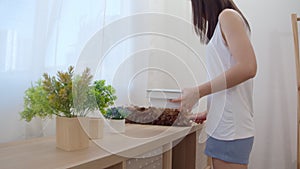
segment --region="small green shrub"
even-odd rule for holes
[[[102,114],[105,115],[106,113],[106,108],[113,105],[115,100],[118,98],[115,95],[115,90],[111,85],[107,85],[105,84],[105,80],[96,80],[98,81],[94,81],[91,91],[91,94],[95,96],[95,99],[98,107]]]
[[[25,119],[28,123],[29,122],[31,121],[33,117],[38,117],[45,118],[45,117],[54,115],[55,113],[53,109],[50,105],[47,96],[47,94],[42,85],[42,83],[41,79],[37,81],[35,85],[33,85],[25,91],[24,102],[24,110],[21,112],[20,113],[21,119]]]

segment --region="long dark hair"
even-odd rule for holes
[[[225,9],[232,9],[237,11],[243,18],[250,32],[250,27],[248,22],[242,13],[235,4],[232,0],[191,0],[192,4],[193,17],[193,21],[196,34],[199,35],[200,39],[201,42],[207,44],[212,37],[216,26],[218,21],[218,17],[221,12]]]

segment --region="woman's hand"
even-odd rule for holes
[[[180,111],[185,112],[190,112],[195,104],[196,104],[201,97],[200,96],[199,90],[198,87],[194,87],[192,88],[187,88],[182,90],[182,94],[180,98],[169,100],[172,102],[177,103],[181,103],[180,110]]]
[[[204,111],[204,112],[193,114],[189,116],[190,120],[191,120],[198,124],[200,123],[201,125],[206,119],[207,115],[207,111]]]

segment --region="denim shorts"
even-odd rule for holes
[[[206,142],[205,154],[213,158],[219,159],[223,161],[232,163],[241,164],[247,164],[249,163],[249,159],[250,153],[251,152],[254,139],[254,137],[244,138],[246,139],[229,140],[231,141],[224,140],[220,140],[210,137],[209,137]]]

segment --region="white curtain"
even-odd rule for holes
[[[38,80],[45,71],[53,75],[58,70],[64,70],[71,65],[75,66],[84,45],[92,35],[103,27],[105,23],[122,15],[123,1],[119,0],[88,0],[84,1],[78,0],[56,0],[50,1],[28,0],[2,0],[0,3],[0,17],[2,22],[0,26],[0,77],[1,81],[0,88],[1,92],[0,99],[1,115],[0,122],[1,126],[0,133],[0,142],[4,142],[40,136],[54,135],[54,122],[50,120],[43,120],[36,118],[29,123],[20,120],[19,112],[23,110],[23,100],[24,92],[31,84]]]

